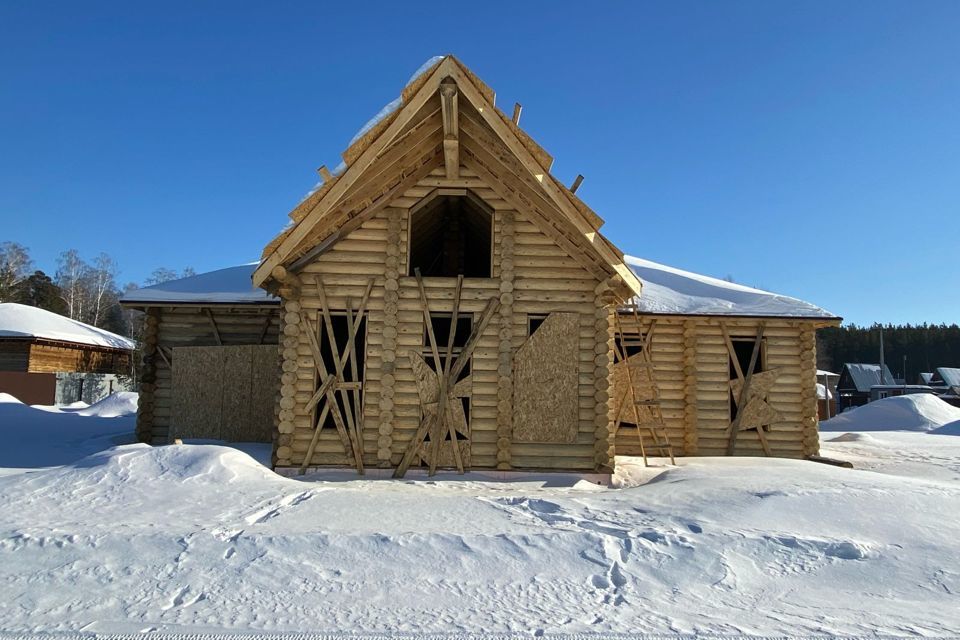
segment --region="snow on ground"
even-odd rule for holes
[[[0,474],[9,473],[9,469],[21,469],[69,464],[96,452],[121,444],[134,442],[135,417],[137,393],[123,392],[108,397],[92,405],[77,403],[68,407],[25,405],[9,394],[0,393],[0,452]]]
[[[913,394],[882,399],[847,411],[821,424],[822,454],[849,460],[858,468],[897,475],[921,475],[932,479],[960,482],[960,430],[960,408],[955,408],[932,394]]]
[[[960,409],[951,405],[932,394],[922,393],[885,398],[848,410],[820,424],[821,432],[850,431],[875,431],[892,430],[929,431],[960,419]]]
[[[735,458],[693,458],[649,469],[628,458],[619,459],[615,488],[599,487],[566,475],[534,476],[519,482],[489,482],[480,474],[400,481],[352,479],[334,471],[294,480],[278,477],[240,450],[208,444],[153,447],[137,444],[115,447],[64,465],[0,478],[0,630],[115,632],[158,631],[470,632],[567,633],[947,635],[960,628],[960,544],[955,529],[960,511],[960,473],[949,477],[942,466],[960,461],[956,438],[918,433],[881,432],[825,445],[836,456],[846,453],[882,458],[880,472],[836,468],[803,461]],[[45,416],[90,421],[122,420],[36,410],[17,419],[22,428]],[[911,452],[915,465],[900,473],[887,440]],[[923,466],[923,457],[938,447],[944,460]],[[11,428],[4,441],[25,430]]]

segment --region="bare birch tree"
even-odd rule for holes
[[[0,302],[10,302],[16,298],[18,286],[27,279],[32,271],[32,261],[26,247],[18,243],[6,241],[0,244]]]

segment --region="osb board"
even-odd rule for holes
[[[248,347],[237,346],[222,348],[222,360],[223,372],[222,381],[220,438],[227,441],[242,441],[242,433],[250,415],[251,383],[251,353]]]
[[[655,382],[651,377],[649,367],[633,367],[628,374],[627,368],[628,362],[622,361],[613,366],[613,390],[612,401],[620,421],[632,424],[638,424],[637,419],[632,406],[635,396],[636,401],[652,400],[656,398]],[[654,420],[649,407],[637,406],[640,420],[639,424],[644,424]],[[634,364],[642,361],[642,354],[637,353],[629,357],[629,363]],[[629,391],[631,378],[635,395],[631,396]]]
[[[779,370],[774,369],[753,374],[747,400],[746,405],[740,413],[739,429],[744,430],[773,424],[780,421],[782,417],[780,413],[767,403],[765,398],[777,381],[779,374]],[[730,381],[730,387],[735,399],[739,400],[743,387],[743,382],[739,379]]]
[[[211,439],[220,439],[223,362],[223,347],[218,347],[173,348],[172,405],[172,427],[170,431],[170,441],[176,438]]]
[[[250,419],[244,432],[242,441],[251,442],[267,442],[271,440],[274,421],[276,399],[280,374],[278,351],[275,345],[251,346],[252,356]]]
[[[516,352],[514,359],[514,387],[513,440],[517,442],[575,443],[578,427],[579,314],[555,312],[550,314],[539,327]]]
[[[170,438],[215,439],[231,442],[267,442],[271,439],[278,372],[276,345],[243,345],[239,346],[196,347],[174,348],[172,386],[171,428]]]

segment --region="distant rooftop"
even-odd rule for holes
[[[85,345],[130,350],[135,349],[135,344],[132,340],[116,334],[40,308],[14,303],[0,303],[0,339],[41,339]]]
[[[883,375],[881,375],[881,369],[879,364],[847,363],[844,366],[844,371],[849,374],[851,380],[858,392],[868,393],[872,387],[879,385],[890,385],[895,383],[895,379],[887,365],[883,366]]]
[[[279,299],[262,289],[253,287],[251,277],[258,264],[255,262],[200,274],[134,290],[124,295],[121,302],[125,304],[167,303],[250,304],[279,303]]]

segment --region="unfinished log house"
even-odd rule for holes
[[[401,476],[410,467],[470,469],[549,469],[610,471],[614,452],[608,412],[613,307],[640,292],[640,285],[618,251],[597,231],[602,221],[548,173],[552,159],[509,118],[493,107],[493,92],[454,58],[447,56],[405,86],[399,107],[363,134],[344,152],[345,171],[327,176],[323,185],[291,213],[293,224],[267,247],[252,280],[282,298],[282,376],[275,464],[282,469],[328,465],[394,469]]]
[[[343,154],[344,166],[334,173],[321,166],[322,183],[290,213],[291,224],[265,248],[259,265],[244,267],[256,286],[268,291],[246,307],[221,286],[217,298],[237,321],[243,312],[248,332],[216,336],[230,321],[217,306],[190,295],[211,295],[193,285],[149,304],[147,348],[151,378],[140,405],[141,438],[162,442],[201,423],[194,408],[178,407],[199,374],[225,365],[214,357],[177,369],[189,350],[231,344],[271,344],[280,361],[261,379],[277,381],[272,430],[274,468],[284,473],[335,466],[402,476],[410,469],[611,471],[616,453],[667,455],[754,453],[800,457],[816,451],[813,329],[838,320],[815,307],[744,305],[742,290],[718,313],[691,311],[692,293],[670,297],[670,282],[654,282],[650,299],[633,264],[598,231],[604,222],[575,195],[579,179],[568,189],[550,174],[552,158],[519,127],[519,104],[510,118],[494,106],[494,92],[455,58],[436,59],[410,81],[387,114],[365,126]],[[234,394],[218,395],[222,414]],[[243,297],[250,292],[249,280],[235,289]],[[741,288],[780,300],[794,300]]]

